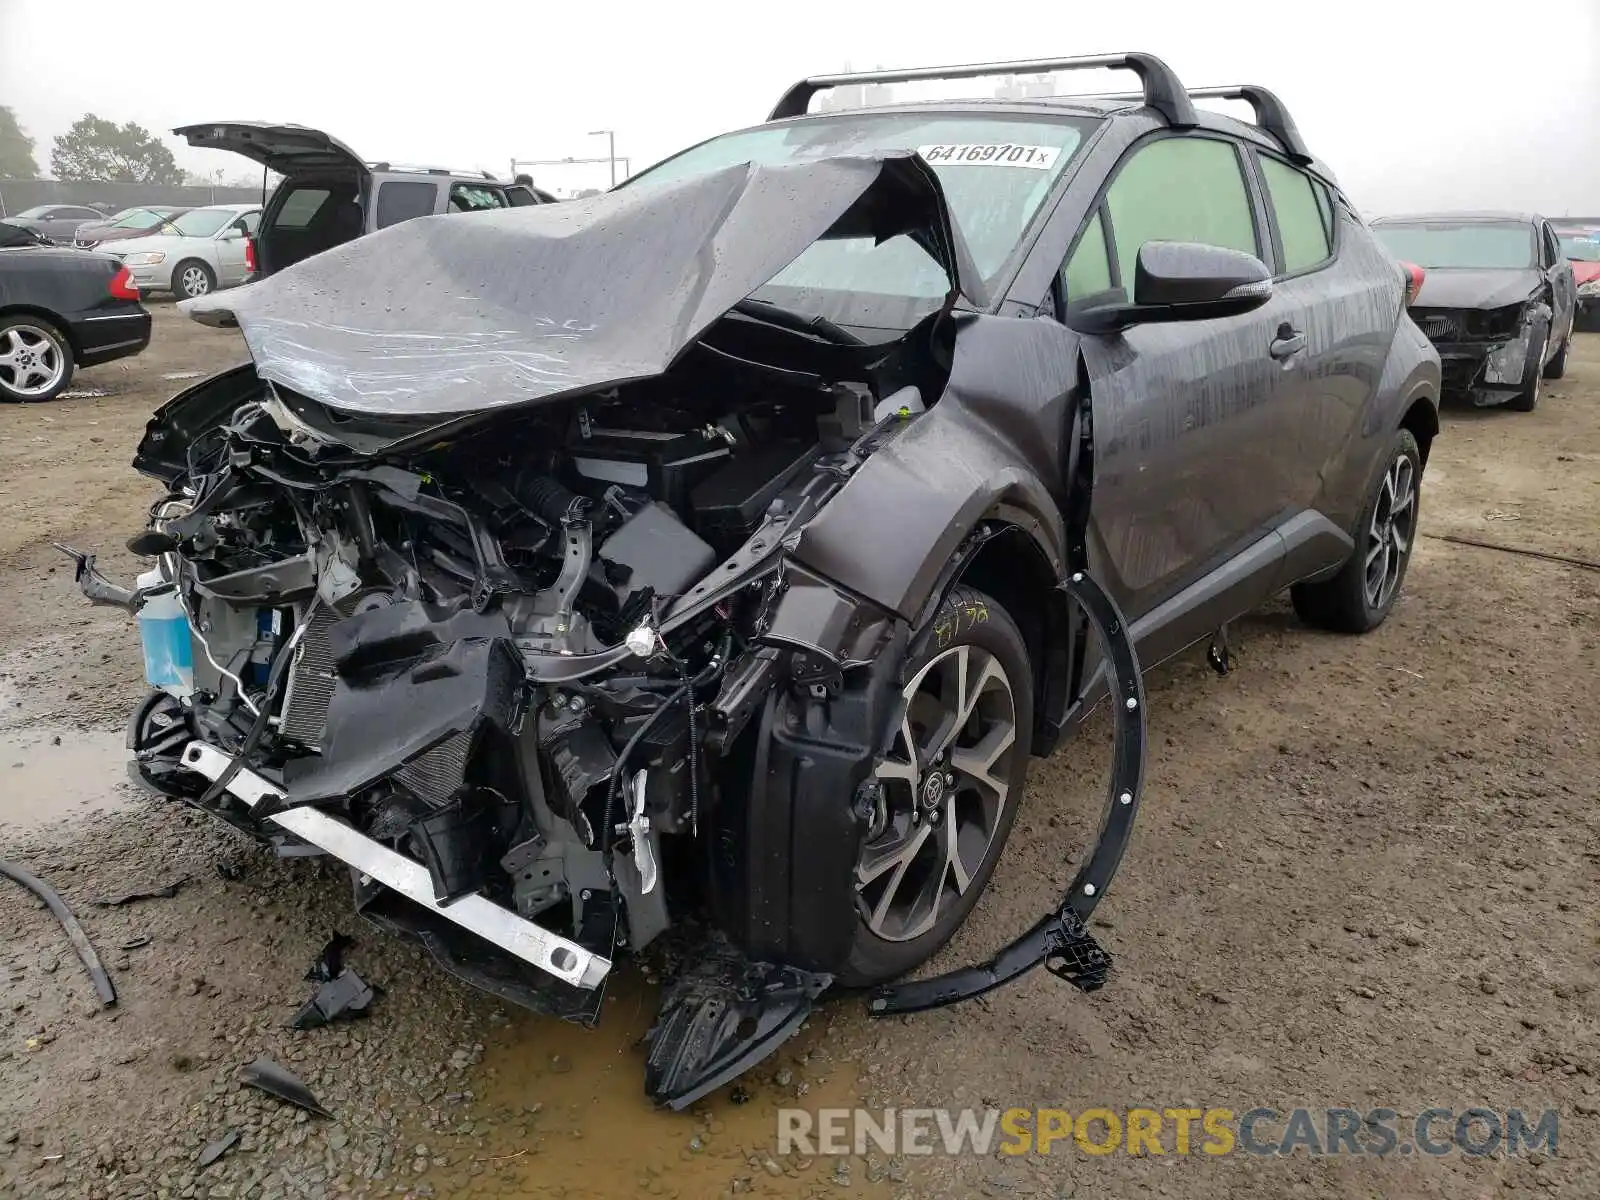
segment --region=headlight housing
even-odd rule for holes
[[[1539,319],[1549,317],[1548,307],[1536,301],[1531,301],[1521,308],[1514,337],[1487,355],[1484,370],[1484,379],[1486,383],[1505,385],[1520,385],[1525,377],[1533,347],[1533,333]]]
[[[1600,278],[1596,278],[1588,281],[1579,286],[1578,291],[1578,295],[1589,296],[1600,296]]]
[[[164,252],[156,251],[148,251],[127,254],[123,259],[124,264],[130,266],[146,266],[159,264],[164,262],[166,256]]]

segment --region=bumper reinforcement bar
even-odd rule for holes
[[[311,807],[296,807],[275,812],[269,819],[292,834],[343,861],[370,878],[523,960],[578,988],[594,989],[604,980],[611,967],[610,960],[517,915],[479,895],[470,895],[443,906],[435,902],[428,868],[367,837],[333,816]],[[239,768],[225,789],[251,809],[268,797],[281,800],[281,789],[247,768]],[[184,765],[215,782],[233,762],[230,756],[206,743],[193,741],[183,750]]]

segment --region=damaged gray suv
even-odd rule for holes
[[[1412,549],[1439,388],[1439,359],[1404,311],[1405,274],[1374,241],[1270,91],[1248,86],[1190,93],[1155,56],[1125,55],[806,79],[788,92],[765,125],[709,139],[594,199],[453,218],[422,217],[306,258],[263,281],[185,305],[196,320],[239,325],[253,360],[189,388],[155,413],[133,463],[167,490],[130,546],[151,564],[134,589],[117,588],[74,550],[88,598],[140,612],[152,691],[131,725],[138,775],[287,853],[323,852],[350,865],[358,910],[383,927],[418,937],[449,971],[527,1008],[591,1023],[618,954],[679,942],[648,1054],[646,1088],[663,1104],[687,1105],[772,1051],[827,989],[870,989],[871,1012],[909,1012],[979,993],[1040,964],[1085,990],[1101,984],[1109,958],[1083,926],[1115,873],[1136,809],[1144,756],[1141,674],[1285,589],[1308,622],[1354,633],[1377,627],[1394,606]],[[1030,758],[1048,754],[1109,694],[1117,731],[1105,822],[1061,904],[992,961],[937,978],[897,984],[952,937],[991,877],[1020,807]],[[1087,68],[1131,69],[1143,84],[1137,96],[901,105],[809,115],[810,98],[828,86]],[[1193,96],[1246,100],[1256,124],[1197,110]]]

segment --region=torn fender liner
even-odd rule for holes
[[[1084,609],[1108,667],[1114,720],[1113,759],[1107,811],[1096,846],[1057,907],[988,962],[929,979],[891,985],[876,990],[869,999],[869,1013],[880,1016],[912,1012],[948,1005],[983,994],[1043,964],[1056,975],[1084,991],[1094,991],[1104,983],[1111,959],[1088,932],[1086,923],[1114,875],[1131,831],[1141,791],[1146,750],[1145,702],[1141,674],[1130,631],[1114,600],[1093,580],[1080,571],[1063,583],[1064,590]]]
[[[645,1091],[658,1103],[679,1111],[751,1068],[795,1033],[832,980],[830,976],[775,964],[751,962],[719,936],[700,960],[669,986],[648,1039]]]
[[[983,282],[951,217],[935,172],[913,153],[833,157],[784,166],[740,164],[671,184],[635,183],[593,198],[482,213],[417,218],[317,254],[259,282],[184,304],[192,318],[212,325],[236,318],[261,376],[335,409],[372,416],[452,416],[583,392],[661,374],[717,320],[780,272],[813,242],[832,236],[911,237],[943,266],[952,287],[977,306],[987,303]]]

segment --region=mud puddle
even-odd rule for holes
[[[564,1200],[657,1196],[701,1200],[744,1195],[774,1198],[826,1196],[889,1197],[893,1177],[905,1178],[899,1163],[813,1157],[777,1153],[778,1109],[847,1108],[858,1105],[856,1068],[837,1054],[827,1033],[829,1009],[815,1012],[801,1032],[764,1063],[681,1114],[655,1108],[644,1094],[644,1038],[655,1016],[660,991],[627,970],[610,987],[599,1024],[592,1030],[519,1012],[485,1051],[476,1082],[475,1121],[482,1139],[471,1163],[430,1175],[441,1196],[559,1197]]]
[[[103,731],[87,731],[43,724],[0,727],[0,832],[8,834],[29,831],[60,821],[132,805],[136,793],[126,774],[127,752],[122,735]]]

